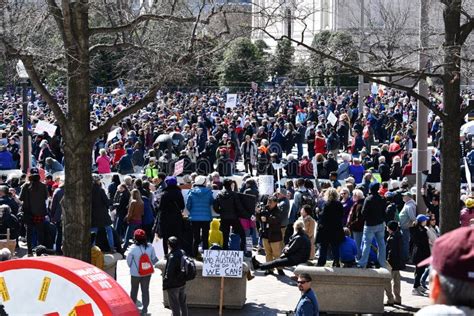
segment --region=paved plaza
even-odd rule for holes
[[[247,298],[245,306],[242,310],[224,310],[224,315],[285,315],[286,312],[294,309],[298,300],[300,295],[295,282],[290,279],[292,272],[288,269],[284,269],[287,276],[283,277],[270,275],[265,277],[262,270],[255,273],[255,278],[247,283]],[[411,314],[415,312],[420,308],[429,304],[429,299],[426,297],[414,296],[411,294],[412,286],[414,280],[413,267],[402,272],[402,299],[403,306],[399,307],[385,307],[385,314],[389,315],[406,314]],[[150,288],[150,301],[149,311],[151,315],[171,315],[171,311],[163,306],[162,283],[161,271],[157,270],[152,277]],[[117,280],[128,293],[130,289],[130,275],[125,259],[118,262],[117,273]],[[190,309],[190,315],[218,315],[218,308],[214,309]],[[264,256],[258,256],[258,260],[264,261]],[[140,300],[141,294],[138,295]]]

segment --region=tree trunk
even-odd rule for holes
[[[443,47],[444,58],[443,97],[444,112],[448,115],[443,120],[441,151],[442,158],[441,171],[440,227],[441,233],[445,233],[459,227],[459,209],[461,177],[460,172],[460,162],[459,135],[460,129],[463,119],[460,114],[460,79],[461,61],[459,57],[461,54],[461,46],[458,42],[459,39],[461,10],[461,0],[453,0],[447,2],[443,14],[445,29],[445,41]]]
[[[91,204],[91,193],[92,181],[91,177],[92,155],[92,148],[93,140],[90,135],[89,83],[89,41],[88,10],[83,3],[76,2],[68,4],[70,11],[63,9],[64,19],[71,22],[65,24],[64,29],[67,39],[74,39],[65,41],[65,47],[67,54],[67,68],[68,72],[67,85],[68,98],[67,121],[67,126],[61,126],[64,139],[65,180],[64,213],[64,252],[66,256],[90,262],[91,253],[90,248]]]
[[[461,176],[459,164],[460,159],[459,138],[459,134],[460,124],[458,124],[457,120],[450,120],[448,119],[443,122],[441,145],[441,181],[440,204],[440,227],[441,233],[445,233],[459,227],[459,217],[460,211],[459,207],[460,203],[460,182]]]
[[[91,172],[92,157],[91,154],[91,145],[89,142],[70,140],[65,134],[64,138],[66,143],[78,145],[74,146],[65,145],[64,149],[65,169],[65,192],[63,204],[64,228],[64,240],[63,251],[66,256],[75,258],[86,262],[90,262],[91,249],[90,240],[91,210],[91,189],[92,185]]]

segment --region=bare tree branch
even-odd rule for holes
[[[161,84],[157,84],[152,86],[145,96],[139,100],[129,107],[128,107],[114,116],[110,118],[103,124],[97,128],[91,131],[91,137],[94,139],[98,138],[102,135],[110,131],[110,129],[113,125],[147,105],[155,100],[158,91]]]
[[[99,27],[90,29],[90,36],[98,34],[108,34],[120,32],[134,29],[136,27],[142,23],[148,21],[170,21],[182,23],[192,23],[196,21],[196,16],[178,16],[167,14],[145,14],[139,16],[133,20],[128,23],[114,27]],[[209,25],[211,18],[223,11],[221,9],[217,10],[213,8],[205,20],[200,19],[200,24]]]

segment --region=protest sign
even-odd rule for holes
[[[111,141],[116,137],[120,138],[120,134],[121,128],[119,127],[113,130],[114,131],[109,132],[107,139],[107,142],[110,142]]]
[[[203,258],[203,277],[216,277],[241,278],[243,271],[243,251],[219,250],[205,250]]]
[[[337,118],[334,114],[333,112],[330,112],[327,118],[328,122],[332,124],[331,125],[335,126],[335,125],[337,122]]]
[[[56,125],[52,124],[42,120],[39,120],[35,127],[34,133],[41,134],[44,132],[48,133],[50,137],[53,137],[55,134],[57,127]]]
[[[258,178],[259,191],[261,195],[267,194],[265,195],[270,195],[274,193],[274,177],[271,175],[260,175]]]
[[[236,107],[237,103],[237,94],[227,94],[227,97],[225,107],[228,108],[232,108]]]
[[[184,159],[181,159],[175,163],[174,170],[174,174],[172,175],[176,176],[183,173],[184,169]]]

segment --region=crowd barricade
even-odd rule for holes
[[[305,264],[299,264],[295,270],[295,274],[308,273],[312,279],[312,288],[317,294],[320,311],[328,313],[335,313],[339,314],[346,313],[355,313],[359,314],[366,313],[378,313],[382,314],[384,311],[384,290],[385,286],[391,279],[391,273],[386,269],[331,268],[323,267],[309,266]]]

